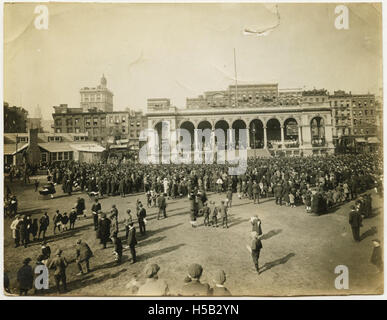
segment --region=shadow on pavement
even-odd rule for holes
[[[265,240],[269,239],[274,236],[282,232],[282,229],[274,229],[276,230],[272,230],[265,234],[260,237],[261,240]]]
[[[266,263],[265,264],[261,269],[260,273],[264,272],[276,266],[281,264],[285,264],[288,260],[294,256],[296,255],[294,253],[290,253],[284,257],[281,258],[270,262]]]
[[[372,227],[363,233],[360,237],[360,241],[361,241],[368,237],[375,235],[377,232],[377,228],[374,226]]]

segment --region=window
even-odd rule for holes
[[[124,126],[122,126],[122,132],[125,133],[126,131],[126,127]]]
[[[67,130],[68,133],[73,133],[73,128],[71,127],[70,126]]]
[[[18,139],[18,142],[28,142],[28,137],[18,137],[17,141]]]
[[[113,123],[113,118],[114,117],[110,116],[110,123]]]
[[[91,124],[91,119],[90,118],[86,118],[85,120],[85,124],[86,126],[90,126]]]
[[[55,132],[57,133],[61,133],[61,129],[59,128],[57,128]]]
[[[93,118],[93,126],[98,126],[98,118]]]
[[[70,151],[69,154],[69,160],[73,160],[73,151]]]
[[[80,128],[75,128],[75,133],[80,133]]]
[[[106,126],[106,118],[101,118],[101,126]]]
[[[56,161],[57,159],[57,154],[58,153],[55,152],[51,153],[51,155],[52,161]]]
[[[79,138],[81,137],[75,136],[74,139],[74,141],[79,141]]]
[[[126,121],[126,117],[124,116],[122,116],[122,123],[125,123]]]
[[[115,123],[119,123],[119,116],[115,116]]]
[[[368,115],[368,110],[365,110],[364,113],[366,115]]]
[[[43,162],[47,162],[47,153],[41,153],[41,161]]]
[[[62,122],[61,119],[56,119],[55,122],[55,126],[62,126]]]
[[[75,120],[75,125],[78,125],[80,121],[79,117],[78,119],[77,117]]]
[[[69,152],[64,152],[64,160],[69,160]]]
[[[64,160],[63,159],[63,152],[58,152],[58,161]]]

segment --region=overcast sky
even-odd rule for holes
[[[39,105],[45,119],[51,119],[52,106],[65,103],[72,107],[79,107],[80,99],[79,88],[97,86],[103,73],[107,77],[107,87],[114,93],[114,109],[119,110],[127,107],[145,111],[147,98],[164,97],[170,98],[173,105],[184,107],[186,98],[196,96],[210,90],[223,90],[234,81],[233,48],[236,48],[238,83],[278,83],[280,88],[325,88],[331,91],[339,89],[350,90],[354,93],[374,93],[379,96],[382,85],[381,5],[377,4],[347,4],[349,11],[349,30],[338,30],[334,27],[336,4],[279,4],[280,24],[270,34],[260,37],[243,34],[244,28],[259,30],[276,25],[278,20],[274,4],[86,4],[49,4],[49,30],[37,30],[34,25],[36,4],[18,4],[5,4],[4,15],[4,100],[13,105],[21,105],[33,114],[35,107]]]

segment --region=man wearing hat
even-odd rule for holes
[[[100,242],[103,246],[103,249],[107,248],[106,247],[106,245],[110,238],[110,231],[111,221],[107,218],[105,213],[101,213],[101,218],[99,222],[98,230],[98,234],[100,241]]]
[[[49,225],[49,217],[46,211],[43,216],[39,219],[39,228],[38,239],[40,239],[40,235],[42,234],[43,240],[45,239],[45,235],[48,227]]]
[[[64,291],[65,292],[67,291],[66,274],[66,269],[68,265],[68,263],[64,256],[63,258],[62,255],[62,250],[58,249],[55,254],[55,256],[51,261],[48,266],[49,269],[54,269],[54,277],[56,285],[57,291],[59,294],[60,290],[60,282],[62,282]]]
[[[224,284],[226,281],[226,275],[224,271],[222,270],[220,270],[215,273],[214,282],[215,282],[215,286],[212,290],[212,295],[215,296],[231,296],[231,295],[230,291],[226,288],[225,288]]]
[[[147,296],[167,296],[169,291],[168,284],[163,280],[158,279],[158,272],[161,268],[156,264],[150,264],[146,266],[145,271],[145,275],[146,279],[145,284],[140,287],[137,293],[138,295]]]
[[[12,222],[10,226],[11,232],[12,230],[12,234],[15,244],[15,248],[20,246],[20,223],[21,219],[19,215],[16,215],[15,219]]]
[[[79,269],[79,273],[76,275],[81,275],[84,273],[82,267],[82,262],[85,262],[86,268],[86,273],[90,272],[89,260],[93,255],[93,253],[88,244],[80,239],[78,241],[77,239],[76,254],[76,259],[77,265]]]
[[[256,231],[252,231],[251,234],[252,241],[250,246],[247,246],[248,251],[250,252],[257,272],[260,273],[259,268],[259,262],[258,262],[260,254],[260,250],[262,249],[262,244],[258,234]]]
[[[145,225],[146,217],[146,210],[143,206],[143,205],[139,200],[138,205],[138,210],[137,215],[139,226],[140,233],[143,235],[145,235],[146,231],[146,223]]]
[[[351,208],[351,212],[349,214],[349,224],[351,225],[353,237],[356,242],[359,242],[360,240],[360,228],[362,225],[362,218],[360,213],[352,204]]]
[[[93,220],[94,226],[94,230],[97,230],[98,228],[98,213],[101,209],[101,204],[99,203],[97,198],[96,197],[95,202],[92,206],[91,211],[92,209]]]
[[[186,279],[187,283],[184,286],[182,292],[183,290],[183,295],[192,296],[208,296],[210,293],[210,286],[206,283],[201,283],[200,280],[201,274],[202,276],[203,269],[201,265],[194,263],[189,266],[188,271],[188,276]]]
[[[17,280],[19,284],[20,295],[27,295],[29,290],[33,288],[34,273],[32,268],[29,264],[31,260],[29,257],[23,260],[23,266],[18,270],[17,275]]]
[[[41,258],[42,263],[47,264],[49,257],[50,259],[51,254],[51,250],[49,245],[47,245],[47,241],[44,240],[41,244]]]
[[[167,219],[166,210],[166,205],[167,207],[166,200],[166,194],[164,193],[162,193],[158,199],[158,203],[159,211],[157,216],[157,220],[161,219],[160,218],[161,213],[165,219],[166,217]]]
[[[137,243],[136,234],[136,230],[133,223],[132,222],[129,226],[129,229],[127,241],[128,246],[130,249],[131,254],[132,258],[132,264],[136,263],[137,260],[136,255],[135,247]]]

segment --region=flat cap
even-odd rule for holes
[[[196,279],[200,277],[202,273],[203,269],[201,265],[194,263],[195,264],[191,264],[188,269],[188,273],[191,278],[196,278]]]
[[[23,260],[23,264],[28,264],[31,260],[32,259],[28,257]]]
[[[218,270],[215,274],[214,280],[216,284],[223,284],[226,280],[226,275],[224,271],[222,270]]]

